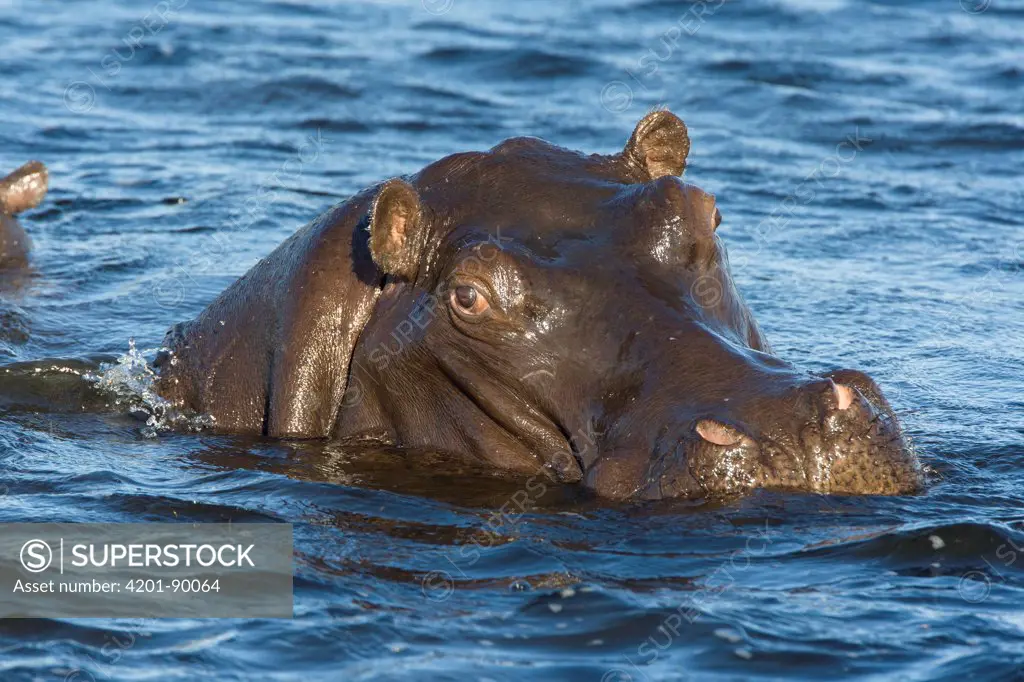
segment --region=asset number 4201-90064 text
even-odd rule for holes
[[[188,579],[174,579],[167,581],[160,579],[136,579],[126,582],[125,589],[130,592],[138,592],[159,593],[163,592],[204,593],[220,591],[219,579],[212,580]]]

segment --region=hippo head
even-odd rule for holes
[[[878,387],[868,376],[848,369],[813,377],[774,356],[731,279],[726,251],[716,231],[722,218],[713,195],[681,180],[690,144],[684,122],[665,110],[645,116],[620,154],[587,156],[532,138],[513,138],[484,153],[455,154],[406,179],[382,184],[365,219],[369,252],[386,279],[375,309],[353,350],[347,393],[333,431],[343,438],[380,438],[396,444],[472,456],[507,469],[535,473],[540,467],[562,482],[581,482],[601,495],[614,498],[706,497],[763,487],[831,493],[900,494],[917,489],[920,469]]]

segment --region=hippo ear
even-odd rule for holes
[[[48,173],[45,165],[37,161],[33,161],[24,165],[0,181],[0,212],[7,213],[13,215],[35,207],[40,203],[46,194],[48,186]]]
[[[666,110],[651,112],[638,123],[623,153],[628,162],[646,172],[651,180],[670,175],[675,176],[683,174],[690,147],[690,143],[686,126],[677,116]]]
[[[404,279],[413,280],[418,272],[421,255],[422,225],[420,202],[417,192],[407,181],[392,178],[381,187],[370,212],[369,239],[370,252],[374,261],[383,272]]]

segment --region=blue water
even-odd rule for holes
[[[294,620],[0,620],[0,680],[719,680],[778,679],[1023,680],[1024,661],[1024,2],[1008,0],[763,0],[739,2],[417,0],[406,2],[16,1],[0,10],[0,161],[5,172],[35,157],[51,168],[51,195],[23,221],[36,243],[32,271],[5,283],[0,308],[0,521],[276,521],[297,524]],[[158,347],[167,326],[191,316],[301,224],[370,183],[416,170],[442,156],[528,133],[587,152],[616,152],[644,112],[665,104],[687,121],[693,143],[687,178],[717,195],[736,281],[778,354],[811,370],[850,365],[871,373],[887,391],[930,472],[927,492],[905,498],[832,498],[764,493],[720,505],[612,506],[552,488],[530,499],[524,514],[511,504],[522,484],[384,456],[365,462],[325,444],[282,444],[147,427],[124,398],[98,397],[80,375],[125,354],[131,337],[144,352]]]

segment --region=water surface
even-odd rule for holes
[[[883,679],[1020,680],[1024,671],[1024,3],[1008,0],[670,2],[655,0],[572,2],[197,2],[16,2],[0,12],[0,160],[6,170],[38,157],[52,168],[49,199],[24,220],[36,243],[33,271],[4,283],[0,311],[0,521],[271,521],[297,524],[294,620],[0,621],[0,679],[474,680]],[[130,337],[141,351],[157,348],[168,325],[189,318],[299,226],[371,182],[414,171],[442,156],[528,133],[585,152],[616,152],[644,112],[664,104],[686,119],[694,143],[687,178],[717,195],[736,280],[778,354],[811,370],[850,365],[871,373],[889,393],[932,476],[925,494],[901,498],[832,498],[764,493],[721,504],[606,505],[568,491],[381,453],[365,459],[325,444],[293,444],[153,429],[131,413],[133,401],[96,395],[80,375],[126,354]],[[138,366],[106,377],[140,381]]]

